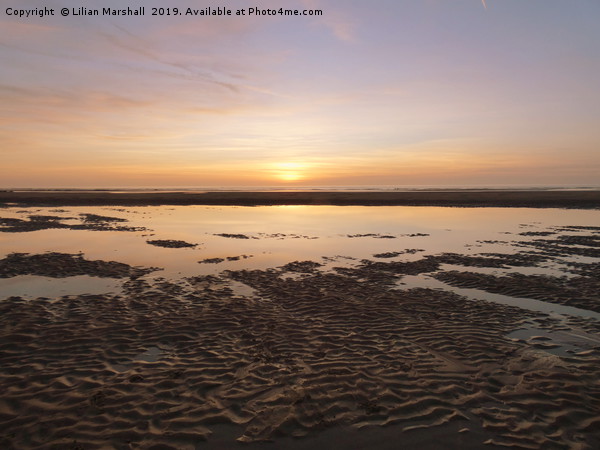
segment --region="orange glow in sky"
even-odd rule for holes
[[[22,18],[0,14],[0,87],[0,188],[33,187],[312,185],[403,185],[560,184],[598,185],[600,177],[600,91],[596,85],[600,70],[600,38],[600,3],[545,0],[543,9],[535,1],[505,0],[485,9],[474,2],[382,2],[375,8],[371,3],[340,0],[260,0],[261,8],[320,8],[323,16],[235,16],[227,17],[151,16],[149,5],[144,17],[56,16]],[[123,8],[117,0],[87,0],[86,8]],[[248,8],[248,0],[230,0],[228,9]],[[171,0],[169,8],[187,8],[186,0]]]

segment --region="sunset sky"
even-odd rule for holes
[[[0,187],[266,186],[353,185],[599,185],[600,173],[600,2],[596,0],[486,0],[487,9],[481,0],[235,0],[209,2],[205,0],[135,1],[91,0],[0,0]],[[239,16],[223,17],[151,16],[152,6],[202,9],[206,7],[250,8],[322,9],[322,17]],[[60,8],[146,7],[145,17],[60,16]],[[6,14],[6,8],[44,7],[55,8],[55,17],[20,18]]]

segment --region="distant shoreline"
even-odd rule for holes
[[[117,192],[95,191],[0,191],[0,205],[7,206],[14,204],[26,206],[117,206],[184,205],[218,205],[257,206],[280,205],[326,205],[349,206],[436,206],[459,207],[514,207],[596,209],[600,208],[600,190],[541,191],[531,190],[458,190],[456,191],[388,191],[382,192],[314,191],[258,192],[242,191],[182,192]]]

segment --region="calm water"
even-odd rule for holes
[[[83,253],[86,259],[124,262],[133,266],[160,267],[164,269],[150,274],[146,278],[165,278],[177,281],[190,276],[219,273],[228,270],[274,268],[292,261],[312,260],[324,264],[322,270],[360,264],[363,259],[387,261],[407,261],[447,252],[469,255],[490,252],[510,254],[529,249],[517,246],[516,242],[531,241],[541,237],[522,233],[548,231],[563,233],[555,228],[567,226],[599,226],[600,211],[578,210],[513,208],[487,208],[316,206],[224,207],[185,206],[125,208],[108,207],[26,208],[5,208],[0,210],[0,217],[27,219],[29,215],[49,215],[62,217],[61,222],[68,224],[82,223],[79,214],[95,214],[129,220],[115,225],[142,227],[147,231],[102,231],[53,229],[18,233],[0,233],[0,259],[13,252],[39,253],[48,252]],[[11,296],[55,298],[66,295],[120,293],[124,280],[86,276],[77,276],[58,279],[29,275],[0,279],[0,299]],[[448,290],[471,298],[506,304],[544,313],[565,322],[570,315],[600,320],[599,313],[525,298],[516,298],[475,289],[454,288],[425,274],[416,276],[405,276],[398,283],[398,290],[419,287]],[[596,346],[600,337],[579,331],[554,333],[533,325],[529,328],[516,330],[509,338],[527,340],[542,335],[555,345],[548,351],[562,356]],[[566,272],[568,262],[599,262],[600,258],[574,257],[558,258],[535,267],[484,268],[442,265],[441,270],[459,270],[498,275],[514,272],[555,276],[574,276]],[[147,244],[147,240],[160,240],[183,240],[198,245],[194,248],[163,248]],[[227,285],[238,295],[252,297],[255,293],[250,287],[230,280]],[[399,256],[383,259],[374,256],[386,252],[399,252]],[[157,356],[150,353],[138,356],[145,360]],[[585,230],[577,231],[569,230],[569,234],[590,234]],[[220,234],[245,235],[246,239],[224,236]],[[219,263],[201,262],[217,258]]]
[[[600,224],[600,211],[515,208],[486,208],[318,206],[223,207],[190,206],[164,206],[127,208],[99,207],[37,208],[5,208],[0,211],[0,216],[25,219],[30,215],[49,215],[63,217],[63,223],[79,223],[79,214],[94,214],[128,219],[127,226],[144,227],[148,231],[99,231],[54,229],[20,233],[0,233],[0,258],[12,252],[42,253],[46,252],[83,253],[87,259],[113,260],[136,266],[158,266],[164,269],[147,276],[175,279],[202,274],[215,274],[228,269],[262,269],[280,266],[292,261],[311,260],[325,264],[324,271],[332,267],[359,264],[362,259],[377,259],[373,255],[385,252],[404,252],[411,248],[414,253],[404,253],[390,260],[414,260],[444,252],[475,254],[486,252],[514,253],[519,250],[512,245],[513,241],[525,241],[540,238],[536,236],[523,236],[519,233],[572,225],[591,226]],[[15,295],[31,297],[89,293],[118,292],[122,281],[89,277],[54,279],[29,275],[0,280],[0,297]],[[507,270],[531,274],[563,275],[564,260],[543,267],[511,268]],[[199,245],[194,248],[165,248],[149,245],[146,240],[180,240]],[[507,269],[463,269],[502,275]],[[225,261],[216,264],[198,262],[219,257]],[[594,262],[593,258],[573,257],[570,261]],[[247,239],[219,236],[219,234],[243,234]],[[423,276],[418,278],[425,285],[433,283]],[[420,284],[411,278],[411,285]]]

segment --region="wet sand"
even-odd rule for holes
[[[99,191],[0,191],[0,204],[12,204],[41,206],[68,205],[74,206],[107,205],[141,206],[146,205],[239,205],[246,206],[269,205],[389,205],[479,207],[549,207],[572,208],[600,208],[600,191],[540,191],[528,190],[524,191],[510,190],[459,190],[461,191],[359,192],[307,192],[303,191],[293,192],[208,192],[202,193],[174,192],[118,193]]]
[[[230,271],[218,276],[199,276],[175,282],[137,278],[147,269],[137,268],[125,283],[122,295],[83,295],[25,300],[15,296],[0,302],[1,353],[0,445],[4,448],[152,448],[175,449],[214,448],[327,448],[345,441],[345,448],[503,448],[597,448],[600,444],[600,381],[600,345],[561,358],[546,352],[544,339],[517,340],[506,337],[511,331],[533,324],[548,330],[578,330],[546,315],[483,301],[468,300],[450,292],[422,289],[400,290],[395,283],[405,275],[429,271],[437,262],[427,258],[410,263],[380,262],[322,273],[317,262],[297,261],[275,269]],[[84,258],[57,254],[46,257],[46,266],[63,266],[66,275],[94,269]],[[121,277],[135,269],[113,263],[96,264],[100,275]],[[230,286],[231,280],[252,288],[252,294],[239,295]],[[21,258],[21,266],[40,257]]]
[[[12,253],[0,260],[0,278],[34,275],[56,278],[84,275],[122,280],[122,291],[117,294],[89,294],[27,299],[16,297],[0,298],[0,448],[13,449],[315,449],[478,448],[589,449],[600,448],[600,321],[590,317],[563,317],[482,300],[472,300],[445,289],[410,288],[402,284],[407,277],[427,274],[455,286],[564,304],[600,312],[599,262],[572,257],[598,258],[600,227],[574,225],[520,232],[510,253],[430,254],[412,248],[376,254],[351,266],[325,268],[321,261],[293,261],[268,269],[224,270],[218,274],[172,279],[160,278],[160,267],[136,267],[119,262],[90,259],[84,254],[48,253],[38,254]],[[131,236],[131,229],[116,218],[82,214],[76,223],[65,223],[53,216],[29,216],[29,220],[5,219],[1,232],[26,234],[64,227],[75,232],[119,231]],[[569,277],[526,275],[513,270],[540,267],[555,259],[568,260]],[[193,244],[177,240],[156,241],[174,252],[188,252]],[[558,344],[549,336],[559,336],[577,343],[556,355]],[[347,235],[354,239],[379,239],[387,236],[376,234]],[[251,239],[245,234],[217,233],[241,242]]]

